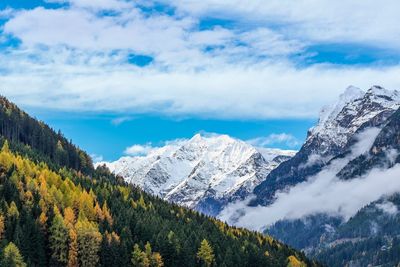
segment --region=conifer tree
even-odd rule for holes
[[[105,201],[102,207],[102,213],[104,217],[104,219],[108,222],[109,226],[112,226],[113,222],[113,220],[108,207],[106,202]]]
[[[0,241],[2,240],[3,236],[5,230],[4,217],[1,213],[0,216]]]
[[[102,237],[98,230],[97,225],[86,220],[84,221],[77,221],[76,228],[78,236],[78,251],[79,265],[82,266],[89,267],[96,266],[99,261],[99,253]]]
[[[147,258],[151,258],[152,254],[152,250],[151,246],[149,242],[147,242],[145,246],[145,253],[147,257]]]
[[[198,251],[197,256],[200,260],[202,262],[208,267],[213,265],[214,259],[214,253],[212,248],[208,241],[205,239],[203,239],[203,240]]]
[[[150,265],[150,263],[146,253],[141,250],[138,244],[135,244],[134,247],[132,255],[131,261],[134,267],[149,267]]]
[[[10,152],[9,147],[9,145],[8,140],[5,140],[1,150],[1,152],[9,153]]]
[[[9,267],[25,267],[27,266],[22,257],[18,248],[14,243],[10,242],[4,249],[2,255],[2,259],[0,263],[0,266]]]
[[[164,264],[161,254],[157,252],[154,252],[151,257],[150,263],[151,267],[163,267],[164,265]]]
[[[69,237],[68,229],[65,225],[64,220],[57,208],[55,206],[54,211],[55,215],[50,228],[50,234],[49,239],[52,252],[51,256],[54,264],[65,266],[68,261],[68,235]]]
[[[70,229],[74,227],[75,221],[75,215],[73,209],[69,207],[68,207],[64,209],[64,222],[68,229]]]
[[[70,229],[69,232],[69,245],[68,258],[68,262],[67,266],[70,267],[78,267],[78,238],[75,230],[74,229]]]

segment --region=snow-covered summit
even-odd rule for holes
[[[123,176],[126,181],[137,185],[148,192],[159,196],[167,200],[193,208],[205,198],[217,201],[222,199],[241,198],[250,193],[267,175],[272,169],[295,154],[295,151],[289,151],[263,148],[261,152],[256,148],[245,142],[226,135],[216,135],[204,136],[197,134],[190,139],[171,143],[163,147],[152,149],[146,156],[124,157],[114,162],[105,162],[97,164],[106,164],[113,173]],[[262,154],[266,155],[268,159],[263,158]]]
[[[320,113],[319,119],[318,126],[322,126],[326,123],[330,121],[335,119],[337,115],[341,112],[343,108],[346,104],[351,102],[355,100],[356,99],[362,98],[365,93],[364,91],[363,91],[359,88],[352,86],[348,86],[350,87],[347,87],[344,93],[343,93],[339,96],[339,100],[335,103],[331,105],[323,107]]]
[[[326,154],[333,145],[337,148],[343,148],[356,131],[367,122],[374,121],[380,121],[387,117],[400,107],[400,93],[395,90],[388,90],[380,86],[373,86],[365,92],[356,87],[350,86],[346,90],[335,104],[322,109],[319,120],[317,125],[310,130],[306,143],[307,144],[315,143],[317,139],[319,154]]]
[[[254,189],[254,193],[256,198],[251,205],[268,205],[274,202],[276,192],[287,189],[305,181],[323,169],[335,157],[347,152],[355,141],[357,134],[369,128],[381,128],[387,120],[400,106],[400,101],[399,92],[385,89],[379,86],[372,86],[367,92],[350,85],[334,104],[326,107],[322,109],[317,125],[309,130],[306,141],[296,155],[273,170],[263,182]]]

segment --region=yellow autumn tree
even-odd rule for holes
[[[75,215],[73,209],[70,207],[68,207],[64,209],[64,221],[66,226],[70,229],[74,227],[75,221]]]
[[[287,267],[306,267],[307,265],[303,262],[299,260],[294,256],[292,255],[288,257],[288,263]]]
[[[102,213],[104,217],[104,221],[105,219],[111,227],[113,224],[113,220],[110,212],[106,202],[105,201],[102,207]]]
[[[212,266],[213,263],[215,259],[214,253],[212,248],[208,241],[206,239],[202,239],[204,240],[202,241],[199,249],[197,255],[198,259],[205,264],[206,267]]]
[[[76,232],[75,229],[70,229],[69,232],[69,245],[68,258],[68,262],[67,266],[70,267],[77,267],[79,266],[78,261],[78,237]]]
[[[5,230],[4,217],[0,212],[0,242],[3,238],[3,235]]]

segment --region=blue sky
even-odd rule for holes
[[[225,133],[244,140],[256,139],[265,140],[264,145],[297,150],[305,138],[307,129],[315,123],[322,106],[334,102],[347,86],[352,85],[365,89],[377,83],[392,90],[400,87],[400,31],[398,23],[399,2],[394,0],[372,1],[351,1],[272,0],[267,2],[260,0],[245,1],[189,0],[166,1],[96,0],[2,0],[0,6],[0,92],[56,129],[60,129],[88,152],[108,160],[119,158],[126,148],[135,144],[158,146],[169,140],[188,138],[199,132]]]
[[[45,121],[56,129],[62,129],[63,133],[68,137],[88,151],[97,156],[101,156],[106,160],[116,160],[126,148],[136,144],[157,146],[161,146],[167,141],[184,138],[188,139],[197,133],[205,134],[210,133],[226,134],[244,140],[249,140],[260,137],[264,140],[268,139],[268,147],[290,149],[297,149],[306,135],[306,130],[316,122],[312,119],[294,120],[293,119],[247,120],[227,120],[205,119],[192,118],[188,119],[176,119],[157,116],[144,115],[127,118],[128,117],[118,117],[101,114],[87,114],[83,116],[81,114],[60,112],[54,113],[50,113],[45,111],[33,110],[28,110],[31,114],[35,114],[37,118]],[[290,135],[282,136],[287,131]],[[122,118],[124,122],[117,122]]]

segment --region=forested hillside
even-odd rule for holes
[[[44,124],[36,121],[21,111],[14,105],[3,99],[2,104],[1,121],[4,140],[0,154],[0,266],[317,266],[302,254],[267,236],[243,229],[231,227],[222,222],[148,195],[136,187],[126,184],[102,167],[92,171],[87,155]],[[66,152],[62,157],[57,151],[59,143]]]
[[[38,162],[43,161],[52,168],[56,169],[61,166],[65,166],[72,169],[79,170],[87,174],[94,171],[92,161],[89,155],[74,145],[69,141],[59,132],[57,133],[44,123],[36,120],[20,109],[14,104],[10,102],[4,97],[0,97],[0,140],[3,141],[5,139],[9,140],[12,150],[16,150],[20,153],[27,155],[34,160]]]

